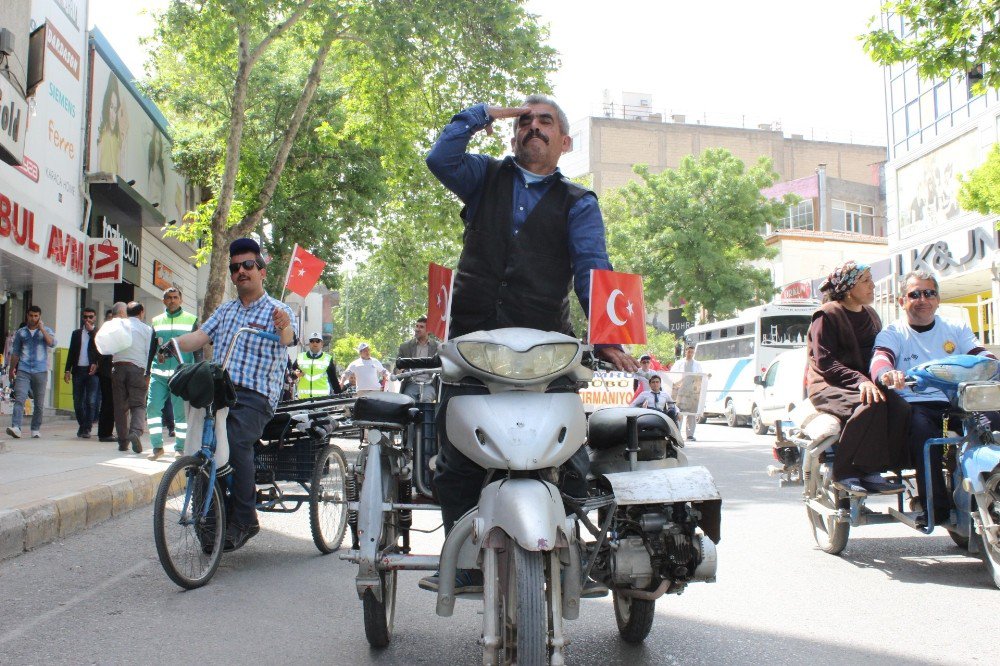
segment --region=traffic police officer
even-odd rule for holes
[[[319,333],[315,333],[310,336],[307,350],[299,354],[293,366],[298,378],[297,389],[297,397],[300,399],[317,397],[340,393],[341,389],[337,376],[337,371],[334,358],[328,353],[322,351],[322,337]]]

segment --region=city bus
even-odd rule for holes
[[[819,307],[819,301],[802,300],[767,304],[746,309],[734,318],[694,326],[684,331],[685,344],[695,347],[694,359],[700,363],[704,372],[709,374],[704,416],[722,416],[730,427],[749,424],[753,405],[755,377],[764,375],[771,361],[784,351],[805,346],[813,312]]]

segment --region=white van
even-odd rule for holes
[[[787,420],[788,413],[807,398],[806,385],[806,371],[808,356],[808,348],[800,347],[779,354],[767,368],[763,376],[758,375],[754,379],[755,386],[751,411],[751,426],[756,434],[766,434],[777,420]]]

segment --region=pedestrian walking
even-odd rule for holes
[[[153,343],[152,328],[143,322],[144,308],[140,303],[132,301],[126,307],[127,321],[131,331],[132,342],[128,347],[112,356],[112,381],[114,396],[115,425],[119,451],[126,451],[130,444],[133,452],[142,453],[141,437],[146,428],[146,407],[149,378],[148,372],[155,349]],[[116,303],[115,308],[122,304]]]
[[[45,326],[41,318],[42,311],[39,306],[33,305],[28,308],[25,324],[15,332],[11,347],[8,375],[14,390],[14,402],[11,426],[7,428],[7,434],[17,439],[22,436],[21,427],[29,391],[34,399],[31,423],[31,438],[39,438],[42,423],[49,365],[49,350],[56,346],[56,338],[51,328]]]
[[[64,382],[72,384],[75,416],[78,424],[77,438],[90,438],[93,423],[97,420],[100,385],[97,373],[99,353],[95,343],[96,321],[96,311],[88,306],[81,311],[81,327],[72,332],[64,369]]]
[[[358,396],[383,390],[382,383],[388,376],[388,372],[380,362],[371,356],[371,351],[367,342],[361,342],[358,347],[359,358],[351,362],[345,370],[342,377],[356,387],[356,391]]]
[[[98,441],[103,442],[117,442],[114,431],[114,404],[112,380],[112,355],[98,354],[97,361],[97,371],[100,393],[98,416],[97,422],[98,428]],[[112,309],[107,309],[104,318],[105,323],[113,319]],[[126,304],[122,303],[123,309]]]
[[[189,363],[200,359],[200,351],[197,359],[193,353],[182,353],[182,362],[171,356],[156,354],[150,367],[148,396],[146,406],[146,416],[151,448],[150,460],[155,460],[163,455],[164,426],[163,415],[167,405],[171,405],[175,440],[173,445],[175,452],[183,452],[187,426],[183,399],[170,393],[168,384],[180,363]],[[183,295],[177,287],[171,287],[162,292],[165,312],[153,318],[151,324],[156,350],[173,339],[197,329],[197,316],[182,309]]]

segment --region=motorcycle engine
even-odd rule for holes
[[[683,589],[687,582],[694,580],[714,580],[716,569],[715,545],[697,530],[697,521],[701,514],[686,502],[666,505],[636,505],[619,507],[609,533],[609,546],[594,568],[602,571],[615,586],[637,589],[650,589],[665,580],[671,583],[667,591],[678,593]]]

